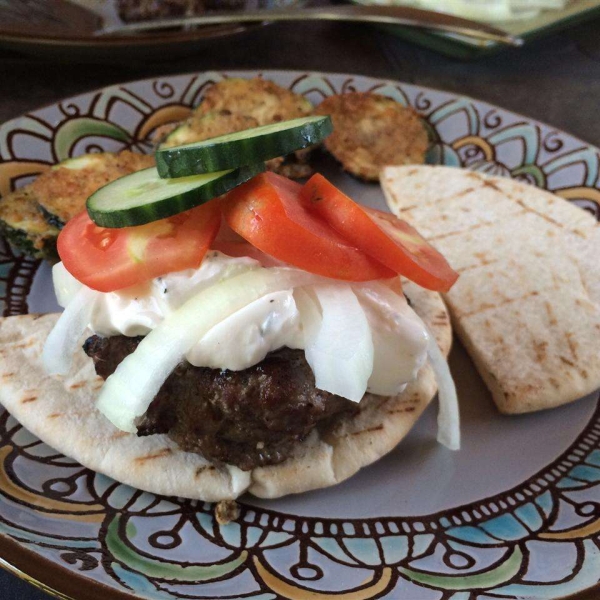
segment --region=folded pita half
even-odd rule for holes
[[[392,450],[408,432],[436,393],[436,382],[431,368],[427,365],[421,369],[416,380],[399,396],[390,398],[371,396],[357,416],[343,420],[332,430],[322,436],[315,430],[298,446],[294,455],[283,463],[246,472],[232,466],[216,467],[197,454],[183,452],[165,435],[139,437],[118,430],[95,409],[95,399],[103,382],[95,374],[92,360],[81,351],[76,355],[71,374],[65,378],[52,378],[45,374],[41,359],[43,344],[59,315],[26,315],[0,319],[0,402],[28,429],[46,443],[85,466],[129,485],[155,493],[211,501],[233,499],[247,491],[257,496],[270,498],[335,485]],[[434,334],[444,355],[448,355],[452,335],[448,313],[439,295],[406,283],[405,291],[416,311]]]
[[[592,215],[561,198],[532,186],[512,180],[454,168],[425,166],[385,167],[381,181],[391,211],[412,224],[441,251],[460,275],[459,280],[445,297],[457,332],[490,390],[499,409],[506,413],[521,413],[553,407],[578,399],[600,387],[600,228]]]

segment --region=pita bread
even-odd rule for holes
[[[271,498],[333,485],[347,478],[393,449],[408,432],[437,391],[432,369],[427,365],[420,370],[418,377],[400,396],[391,398],[371,396],[361,412],[354,418],[340,421],[337,427],[322,437],[315,431],[297,447],[295,454],[283,463],[246,472],[233,466],[215,467],[199,455],[183,452],[164,434],[140,438],[118,430],[95,409],[94,402],[103,381],[95,375],[92,361],[82,351],[77,354],[70,376],[63,378],[51,378],[45,374],[41,360],[42,346],[58,315],[26,315],[0,319],[0,402],[28,429],[46,443],[89,468],[132,486],[155,493],[211,501],[233,499],[247,491],[257,496]],[[444,354],[448,354],[452,342],[449,316],[439,295],[406,283],[405,290],[417,312],[434,333]]]
[[[385,167],[381,181],[391,211],[412,224],[443,253],[461,277],[445,297],[457,332],[490,390],[500,411],[507,413],[522,413],[554,407],[580,398],[600,387],[600,227],[592,215],[557,196],[529,185],[512,180],[454,168],[425,166],[413,167]]]

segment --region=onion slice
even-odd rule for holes
[[[315,384],[317,388],[343,397],[358,403],[364,396],[373,368],[374,351],[370,327],[365,313],[351,287],[332,284],[313,285],[312,289],[321,307],[321,319],[319,324],[314,308],[310,309],[305,296],[301,299],[299,308],[305,333],[305,356],[315,376]]]
[[[143,339],[134,352],[125,358],[105,383],[98,398],[97,407],[118,429],[133,433],[137,431],[135,420],[144,414],[164,382],[190,349],[213,327],[237,311],[267,294],[314,282],[314,276],[299,270],[286,268],[256,269],[220,282],[200,292],[167,317]]]
[[[439,409],[437,422],[438,426],[437,441],[452,450],[460,450],[460,419],[457,395],[455,385],[447,362],[442,354],[433,334],[429,330],[429,341],[427,351],[430,363],[435,375],[438,386]]]
[[[42,357],[44,367],[49,375],[65,375],[69,372],[73,358],[81,338],[88,326],[93,312],[98,293],[84,285],[73,297],[50,333],[44,346]]]
[[[75,295],[85,286],[67,271],[62,262],[57,262],[52,269],[52,277],[54,290],[59,305],[64,308],[72,301]]]

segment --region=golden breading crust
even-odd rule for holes
[[[208,89],[197,111],[203,114],[216,110],[220,111],[224,110],[256,119],[259,126],[310,115],[313,109],[311,103],[302,96],[292,92],[270,81],[257,78],[250,79],[232,78],[216,83]]]
[[[364,180],[378,181],[381,168],[388,165],[423,164],[428,144],[427,133],[421,120],[415,111],[402,105],[391,99],[378,94],[353,92],[328,97],[314,110],[317,114],[330,115],[334,126],[334,132],[324,142],[326,148],[342,165],[345,170]]]
[[[102,153],[86,155],[60,164],[40,175],[32,184],[32,190],[50,222],[60,225],[65,223],[84,209],[87,198],[98,189],[104,185],[120,177],[154,165],[154,157],[135,153],[126,150],[119,153]]]
[[[29,184],[5,196],[0,199],[0,231],[11,244],[34,258],[41,258],[56,259],[55,251],[56,241],[59,230],[46,222],[42,215],[36,198],[32,191],[32,185]]]
[[[259,126],[255,118],[244,115],[232,113],[226,110],[220,110],[207,113],[200,113],[197,111],[189,118],[174,129],[170,131],[162,143],[161,147],[171,147],[201,141],[219,136],[237,132]]]

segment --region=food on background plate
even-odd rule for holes
[[[428,144],[428,134],[420,117],[413,109],[385,96],[368,92],[353,92],[329,96],[315,108],[316,114],[329,115],[333,121],[334,132],[324,143],[325,147],[341,164],[344,170],[365,181],[377,181],[382,168],[387,165],[419,164],[424,162]]]
[[[253,127],[261,126],[309,116],[313,113],[313,106],[307,99],[272,82],[257,77],[251,79],[231,78],[220,81],[208,88],[201,102],[188,119],[174,128],[167,126],[156,131],[156,138],[160,143],[160,148],[167,148],[200,141],[226,134],[235,133]],[[308,162],[310,149],[302,149],[283,157],[275,157],[267,163],[267,168],[283,175],[294,178],[307,177],[313,172]]]
[[[422,9],[435,11],[473,20],[491,23],[503,22],[503,23],[533,19],[542,13],[551,10],[564,10],[570,0],[375,0],[360,0],[360,3],[369,4],[409,6]]]
[[[152,0],[117,0],[116,5],[119,16],[125,23],[149,20],[201,15],[208,10],[228,10],[245,8],[246,0],[162,0],[158,1]]]
[[[600,387],[600,272],[598,260],[600,228],[592,215],[561,198],[532,186],[512,180],[454,168],[421,166],[417,167],[388,167],[383,171],[381,180],[388,204],[393,213],[415,226],[453,265],[460,274],[458,282],[445,296],[457,332],[490,390],[499,409],[505,413],[522,413],[554,407],[580,398]]]
[[[452,339],[449,318],[438,293],[399,279],[421,251],[430,262],[422,267],[441,277],[436,289],[448,288],[447,262],[413,231],[408,239],[401,223],[391,217],[383,230],[391,238],[383,254],[373,257],[374,248],[353,244],[304,198],[301,185],[272,173],[261,174],[223,196],[192,209],[140,227],[100,228],[85,213],[70,222],[60,235],[58,247],[62,260],[53,270],[57,298],[66,310],[59,319],[57,315],[11,317],[0,321],[1,400],[20,421],[48,443],[86,465],[126,483],[158,493],[212,500],[232,499],[246,491],[269,498],[335,484],[390,451],[403,438],[440,386],[439,440],[452,448],[458,448],[458,414],[454,388],[445,359]],[[81,339],[89,324],[92,333],[81,350]],[[393,258],[393,269],[378,261]],[[402,235],[389,235],[395,226]],[[340,193],[332,187],[323,194]]]

